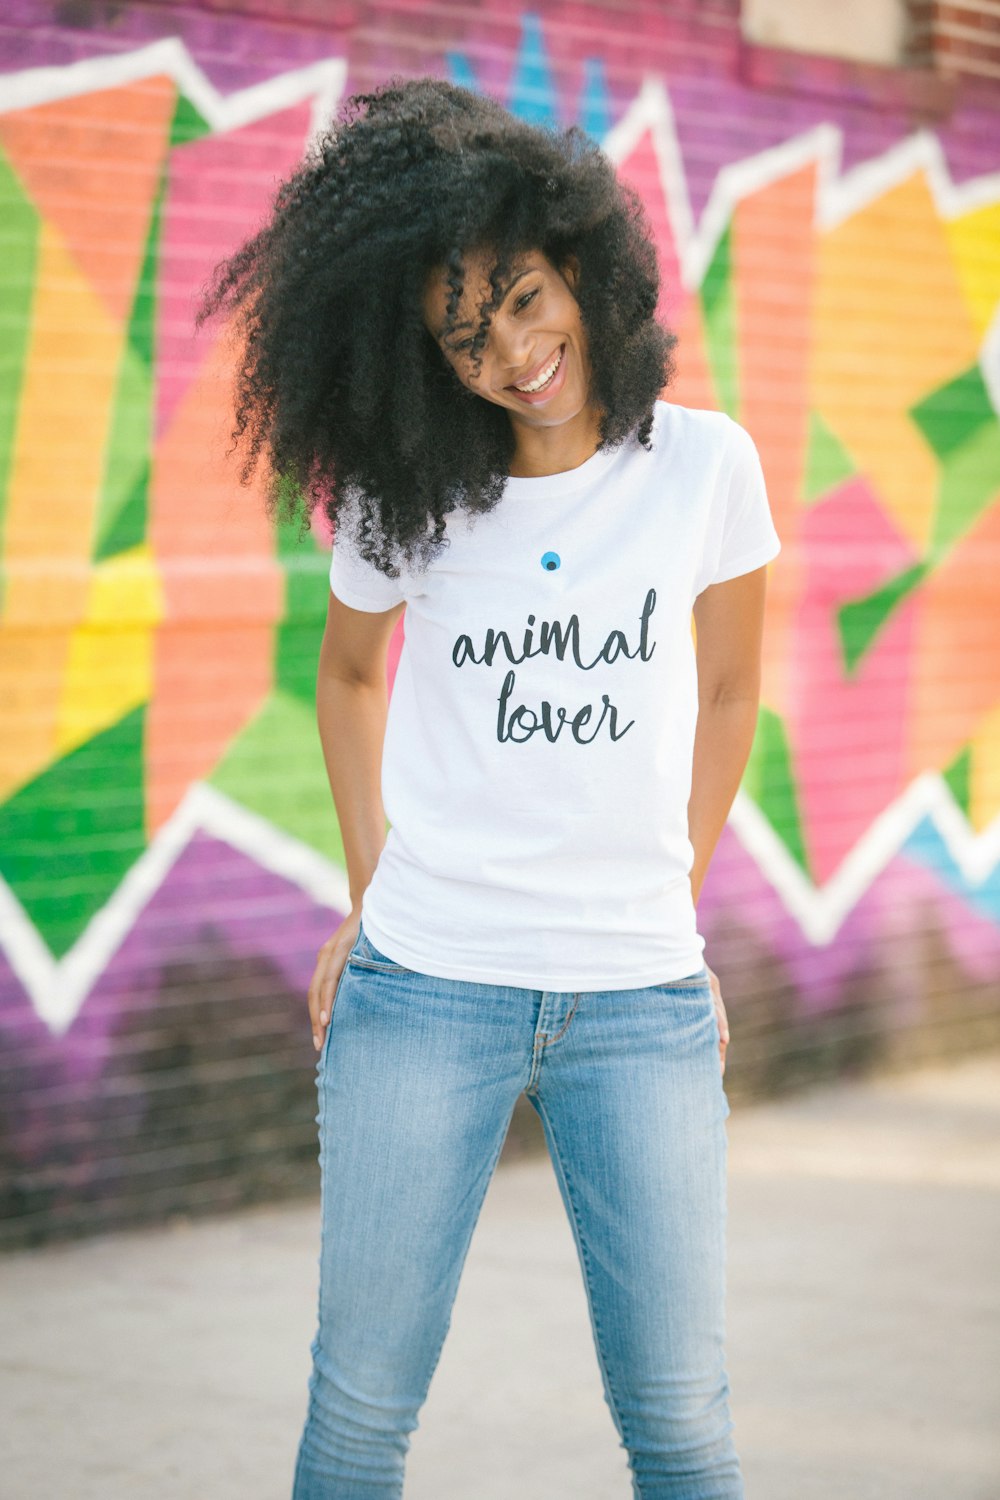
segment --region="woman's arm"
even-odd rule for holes
[[[319,735],[344,846],[352,911],[319,951],[316,968],[309,990],[309,1007],[315,1045],[319,1050],[341,972],[359,929],[362,898],[374,872],[386,837],[386,818],[381,793],[381,765],[388,706],[386,659],[389,642],[405,603],[379,613],[351,609],[331,592],[317,675],[316,700]]]
[[[759,711],[761,664],[767,565],[705,589],[693,605],[696,631],[699,709],[693,756],[692,786],[688,809],[689,834],[694,850],[691,884],[695,902],[737,792],[750,754]]]

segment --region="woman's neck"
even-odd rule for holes
[[[580,466],[596,452],[600,440],[599,413],[588,407],[567,421],[551,427],[530,427],[513,419],[517,441],[509,472],[512,477],[535,478],[571,470]]]

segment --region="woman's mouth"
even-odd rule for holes
[[[532,404],[548,398],[562,385],[564,377],[565,353],[566,343],[562,343],[552,358],[533,380],[526,383],[526,387],[519,385],[511,385],[506,388],[522,400]]]

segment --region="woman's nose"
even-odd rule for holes
[[[534,341],[526,339],[522,336],[511,336],[506,343],[499,343],[498,350],[502,367],[507,372],[507,382],[511,383],[524,379],[537,362],[540,357]]]

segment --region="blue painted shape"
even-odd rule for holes
[[[527,13],[522,16],[522,36],[508,100],[508,108],[520,118],[532,124],[547,127],[554,127],[558,124],[555,108],[555,97],[540,17]]]
[[[933,871],[947,888],[962,897],[970,906],[995,923],[1000,924],[1000,861],[977,886],[971,884],[954,861],[936,826],[929,817],[925,817],[916,827],[900,850],[901,854]]]
[[[611,109],[603,59],[599,57],[584,58],[584,78],[579,107],[579,124],[592,139],[599,144],[609,132],[611,127]]]
[[[458,86],[466,88],[478,93],[478,83],[470,63],[463,53],[450,50],[446,54],[446,59],[450,82]]]
[[[548,571],[556,571],[561,565],[561,560],[558,554],[553,551],[548,551],[541,557],[541,564],[543,568]]]

